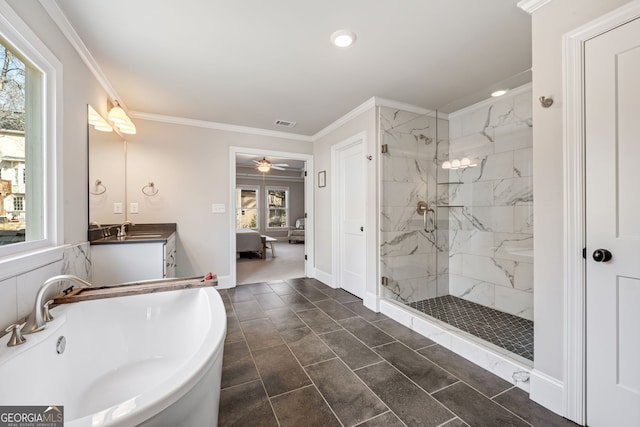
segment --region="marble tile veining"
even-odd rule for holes
[[[506,96],[478,104],[450,114],[446,119],[383,107],[379,109],[380,134],[389,151],[382,158],[381,247],[381,271],[388,284],[383,287],[383,297],[407,303],[449,294],[529,319],[532,313],[533,273],[532,88],[524,87],[512,91]],[[417,201],[425,200],[435,211],[435,218],[428,218],[437,228],[436,233],[424,233],[424,219],[415,209]],[[460,159],[468,157],[476,167],[444,170],[441,166],[444,160]]]

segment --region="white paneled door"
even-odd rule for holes
[[[366,214],[366,204],[365,155],[363,149],[364,142],[360,140],[338,151],[338,160],[337,165],[338,171],[338,213],[339,239],[338,286],[363,299],[365,291],[365,236],[364,229]]]
[[[625,426],[640,426],[640,18],[585,42],[586,197],[587,245],[586,255],[587,281],[586,287],[587,303],[587,422],[590,427]]]

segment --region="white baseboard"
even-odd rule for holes
[[[314,277],[321,282],[333,288],[337,288],[334,286],[332,274],[328,273],[316,268],[314,268]]]
[[[539,371],[534,368],[531,373],[530,399],[536,402],[559,415],[564,416],[563,403],[564,383]]]
[[[229,275],[227,276],[218,276],[218,284],[217,288],[220,289],[225,289],[232,288],[236,286],[236,284],[231,281],[231,276]]]
[[[365,292],[365,295],[363,301],[363,305],[371,310],[375,312],[380,312],[380,299],[375,293]]]

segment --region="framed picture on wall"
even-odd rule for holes
[[[318,172],[318,186],[319,188],[326,187],[326,171],[322,171]]]

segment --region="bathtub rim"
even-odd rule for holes
[[[208,326],[205,338],[194,355],[179,370],[169,377],[159,386],[144,393],[133,397],[103,410],[65,423],[70,427],[90,426],[94,427],[126,425],[136,425],[157,415],[187,394],[205,375],[217,358],[217,356],[222,354],[224,342],[226,335],[226,313],[223,301],[218,291],[213,288],[202,288],[177,291],[180,292],[205,292],[209,300],[209,307],[211,311],[211,322]],[[104,422],[94,424],[93,417],[99,413],[105,412],[109,415],[120,405],[132,399],[136,399],[137,409],[118,418],[106,416]],[[222,313],[221,322],[216,322],[216,313]],[[221,334],[214,333],[219,326],[223,330]],[[134,297],[141,297],[144,295],[138,295]]]
[[[212,367],[218,358],[222,359],[223,348],[226,335],[226,312],[224,304],[218,291],[212,287],[183,290],[175,292],[205,293],[210,314],[210,320],[208,325],[198,324],[199,327],[207,328],[195,351],[181,367],[171,375],[167,376],[161,384],[142,393],[127,397],[116,404],[72,420],[65,419],[65,425],[71,427],[90,426],[94,427],[127,425],[136,425],[162,412],[187,394],[205,375]],[[3,347],[3,351],[0,355],[0,365],[12,361],[26,351],[37,351],[37,347],[46,341],[67,322],[67,311],[73,309],[73,304],[55,307],[52,312],[56,319],[49,323],[44,331],[27,336],[28,344],[10,348],[5,346],[9,338],[8,334],[0,339],[0,343]],[[116,418],[112,417],[113,412],[120,406],[132,400],[136,402],[134,409]],[[144,294],[119,298],[138,299],[142,300],[156,294]],[[95,422],[93,417],[101,413],[105,414],[103,422]],[[50,404],[53,402],[44,402],[41,404]]]

